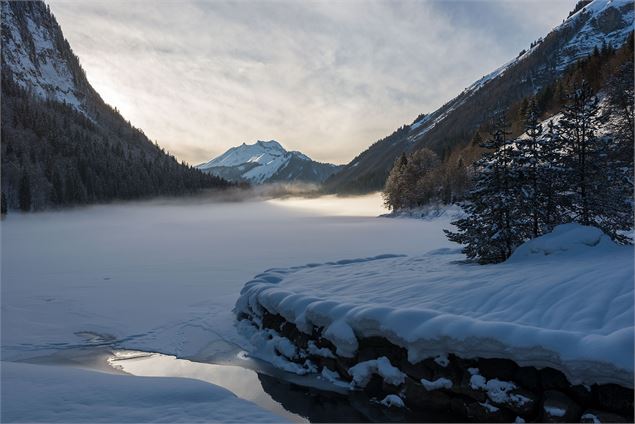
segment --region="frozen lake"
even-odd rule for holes
[[[138,350],[215,363],[231,363],[244,342],[234,328],[232,308],[244,283],[265,269],[391,253],[413,254],[448,245],[438,221],[377,218],[384,211],[379,195],[350,198],[324,198],[234,202],[215,202],[202,199],[142,202],[89,207],[64,211],[29,214],[10,214],[2,223],[2,353],[4,361],[35,361],[43,357],[62,357],[65,351],[95,347]]]

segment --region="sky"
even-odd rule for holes
[[[107,103],[118,108],[124,117],[180,159],[194,165],[207,161],[236,145],[274,139],[290,150],[298,150],[321,162],[347,163],[370,145],[421,114],[434,111],[476,80],[518,55],[519,51],[560,23],[575,6],[575,0],[365,0],[297,1],[272,0],[198,1],[48,0],[49,5],[86,72],[89,81]]]

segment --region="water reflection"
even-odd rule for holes
[[[461,418],[448,413],[422,412],[414,413],[407,409],[382,407],[377,401],[358,391],[342,391],[324,380],[313,377],[302,377],[269,368],[245,356],[237,357],[247,368],[237,365],[223,365],[194,362],[167,355],[132,351],[119,351],[107,361],[114,367],[137,376],[174,377],[198,379],[226,388],[241,398],[251,401],[263,408],[294,422],[462,422]],[[271,374],[261,373],[261,366],[268,370]],[[257,371],[248,367],[254,367]]]
[[[168,377],[190,378],[205,381],[226,388],[241,398],[248,400],[293,422],[309,422],[306,418],[288,411],[263,390],[256,372],[250,369],[232,365],[222,365],[194,362],[167,355],[132,351],[117,351],[108,361],[111,365],[135,376]]]

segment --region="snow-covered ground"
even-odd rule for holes
[[[437,222],[374,218],[383,212],[380,196],[375,195],[363,198],[290,199],[267,202],[217,203],[199,200],[132,203],[35,214],[10,214],[1,222],[2,238],[2,361],[22,361],[54,354],[58,357],[68,350],[97,346],[158,352],[197,360],[222,361],[248,345],[235,329],[232,309],[245,282],[264,269],[391,253],[412,255],[448,245]],[[90,381],[95,381],[112,400],[119,392],[106,390],[107,385],[131,384],[133,377],[93,375],[93,371],[71,371],[32,365],[16,365],[3,362],[2,389],[2,410],[18,414],[11,406],[29,408],[26,420],[68,421],[75,411],[79,420],[87,417],[80,411],[100,400],[84,390]],[[43,399],[47,390],[57,402],[26,402],[36,387]],[[59,385],[48,386],[46,382],[59,377],[59,382],[77,390],[66,390],[64,396],[54,394]],[[146,390],[172,392],[168,381]],[[172,416],[169,420],[195,420],[195,415]],[[192,383],[188,390],[205,392],[204,386]],[[118,401],[134,398],[129,392],[121,392]],[[142,404],[130,399],[131,410]],[[124,421],[124,409],[115,420]],[[155,380],[139,380],[139,386]],[[166,399],[156,394],[151,399]],[[143,417],[130,415],[134,421]]]
[[[200,381],[181,378],[166,378],[138,377],[110,374],[75,368],[59,366],[47,366],[8,362],[2,362],[2,409],[0,417],[3,422],[129,422],[133,423],[150,422],[283,422],[283,418],[262,409],[250,402],[240,399],[226,389]]]
[[[574,224],[558,226],[552,233],[523,244],[506,263],[485,266],[461,262],[464,257],[457,248],[439,248],[422,255],[403,257],[382,257],[308,265],[301,267],[269,269],[247,284],[235,308],[252,316],[263,307],[271,313],[278,314],[308,333],[315,327],[324,328],[323,336],[336,346],[338,355],[352,358],[358,346],[358,337],[382,336],[394,343],[407,349],[410,362],[415,363],[425,358],[452,353],[462,357],[508,358],[524,365],[540,367],[549,366],[563,371],[574,384],[615,383],[633,388],[634,327],[633,308],[633,246],[617,246],[598,229]],[[284,347],[284,338],[265,340],[243,319],[243,332],[262,348],[254,354],[271,354],[263,347],[272,342]],[[427,221],[442,226],[442,221]]]

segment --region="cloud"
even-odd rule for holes
[[[124,116],[180,159],[194,164],[204,162],[232,146],[261,139],[276,139],[289,149],[300,150],[317,160],[344,163],[401,125],[412,121],[419,113],[433,111],[478,78],[501,65],[561,21],[575,1],[367,1],[336,2],[252,1],[148,2],[143,0],[82,2],[54,0],[49,3],[94,86],[107,102],[119,108]]]

